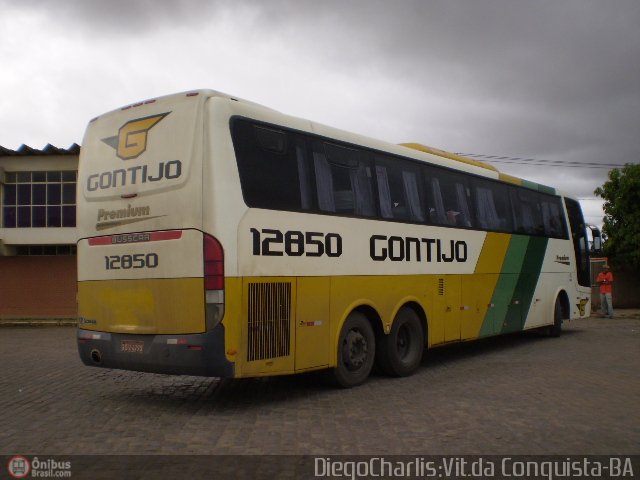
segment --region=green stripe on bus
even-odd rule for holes
[[[522,180],[522,186],[535,190],[542,193],[552,194],[556,195],[556,189],[551,187],[526,180]]]
[[[522,330],[532,302],[534,292],[539,279],[544,258],[548,243],[548,239],[544,237],[530,237],[524,255],[524,257],[510,304],[509,310],[500,333],[504,333]]]
[[[523,264],[529,241],[529,237],[518,235],[512,235],[505,257],[499,277],[491,300],[492,308],[489,308],[485,317],[479,334],[481,337],[496,334],[500,331],[510,315],[510,311],[513,310],[510,306],[517,284],[518,276],[517,272],[520,272]]]
[[[548,242],[548,238],[540,237],[530,237],[519,235],[513,235],[506,253],[504,263],[491,300],[493,307],[488,310],[479,333],[479,337],[522,330],[527,315],[532,302],[533,296],[540,274]]]
[[[539,185],[539,186],[538,190],[543,193],[551,194],[555,195],[556,194],[556,190],[555,188],[543,185]]]

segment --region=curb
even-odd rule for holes
[[[14,319],[0,319],[0,327],[36,327],[59,326],[78,326],[77,318],[16,318]]]
[[[60,326],[78,326],[78,318],[62,317],[60,318],[0,318],[0,328],[5,327],[37,327]],[[640,319],[640,309],[619,309],[614,314],[614,319]],[[595,313],[587,318],[596,319],[603,319],[604,317],[599,314]]]

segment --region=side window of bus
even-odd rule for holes
[[[470,208],[470,191],[467,180],[463,176],[433,168],[425,168],[425,186],[429,221],[434,224],[441,225],[448,225],[464,227],[473,227],[473,221]]]
[[[309,159],[308,150],[308,143],[304,137],[297,135],[295,139],[295,152],[297,167],[301,206],[302,210],[309,210],[314,207],[313,190],[313,178],[312,170],[313,168]]]
[[[512,189],[512,199],[515,221],[515,233],[545,235],[545,229],[543,221],[540,203],[540,195],[534,191],[522,188]]]
[[[419,170],[409,162],[376,155],[375,160],[375,169],[378,191],[378,197],[380,208],[380,213],[383,218],[407,220],[417,222],[424,222],[425,218],[422,205]]]
[[[249,207],[291,210],[298,210],[304,208],[308,208],[309,202],[303,198],[299,168],[299,152],[296,143],[290,134],[278,129],[253,124],[244,120],[234,120],[232,127],[233,141],[237,159],[242,190],[245,201]]]
[[[560,198],[551,196],[541,195],[541,210],[545,233],[547,236],[557,238],[566,238],[566,228]]]
[[[376,214],[373,198],[372,177],[371,164],[367,161],[365,152],[331,143],[316,141],[313,145],[313,168],[315,172],[318,206],[321,211],[370,217]]]
[[[512,215],[508,187],[499,183],[481,179],[474,179],[472,183],[473,187],[473,201],[475,208],[475,214],[478,227],[485,230],[502,231],[511,231],[513,227]]]

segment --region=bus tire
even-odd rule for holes
[[[390,333],[379,337],[379,345],[377,357],[378,364],[385,373],[394,376],[401,377],[410,375],[419,367],[424,350],[424,339],[422,323],[416,312],[410,308],[405,307],[400,310],[394,320]]]
[[[337,365],[332,371],[334,380],[340,387],[349,388],[362,384],[368,377],[374,364],[375,354],[375,336],[371,324],[365,315],[360,312],[352,312],[347,318],[342,328],[339,336]]]
[[[556,300],[554,310],[554,324],[548,327],[548,336],[553,337],[558,337],[562,334],[563,315],[563,311],[560,298],[559,296]]]

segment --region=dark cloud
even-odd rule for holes
[[[4,4],[47,16],[50,20],[67,27],[72,27],[98,35],[112,35],[116,34],[139,35],[151,30],[188,25],[193,28],[203,24],[214,15],[222,1],[210,0],[72,0],[57,0],[51,3],[40,0],[0,0],[0,5]]]
[[[475,2],[423,1],[405,1],[400,4],[385,1],[349,2],[288,2],[282,1],[262,3],[262,24],[267,35],[284,35],[306,47],[330,68],[339,68],[346,72],[365,72],[394,79],[398,86],[408,85],[419,95],[414,100],[426,113],[415,120],[429,126],[440,121],[454,130],[466,130],[468,141],[458,149],[478,149],[492,153],[555,156],[571,155],[579,149],[587,162],[602,160],[621,162],[640,160],[640,146],[637,133],[640,127],[640,1],[619,1],[609,6],[597,1],[567,1],[515,2],[511,0],[488,0]],[[446,98],[451,109],[431,116],[428,101],[433,97]]]
[[[181,63],[183,70],[161,68],[164,86],[193,80],[195,72],[204,72],[199,78],[210,78],[212,89],[229,85],[231,92],[290,113],[393,142],[415,141],[455,151],[589,163],[640,162],[640,1],[562,0],[469,0],[404,0],[400,3],[386,0],[214,0],[59,0],[50,3],[37,0],[0,0],[11,11],[31,12],[59,25],[82,42],[112,41],[137,59],[142,51],[169,49],[182,32],[197,32],[190,45],[179,44],[180,55],[194,58],[177,60],[176,52],[154,57],[157,65]],[[522,167],[514,164],[497,164],[504,171],[554,185],[581,196],[592,196],[592,190],[606,179],[606,169]],[[137,92],[134,79],[141,66],[129,67],[134,75],[121,79],[117,87]],[[215,33],[223,30],[228,37],[211,41]],[[162,45],[142,43],[150,35]]]

